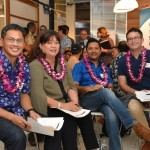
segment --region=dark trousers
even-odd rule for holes
[[[89,150],[93,149],[98,148],[98,145],[94,130],[93,125],[92,119],[90,114],[85,117],[81,118],[76,118],[69,115],[57,109],[50,109],[49,107],[48,112],[48,116],[51,117],[64,117],[64,124],[61,130],[55,132],[54,137],[48,136],[45,137],[44,150],[60,150],[61,148],[61,140],[63,145],[64,150],[77,150],[77,125],[78,125],[81,131],[82,135],[85,145],[86,149]]]
[[[8,150],[25,150],[26,146],[26,137],[24,132],[21,128],[10,121],[4,118],[0,118],[0,140],[5,144],[5,148]]]

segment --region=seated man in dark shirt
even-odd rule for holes
[[[142,46],[143,41],[144,41],[143,37],[143,33],[138,29],[136,28],[132,28],[126,33],[127,43],[128,45],[130,50],[128,51],[126,55],[122,57],[119,61],[118,72],[118,78],[119,84],[121,88],[124,92],[128,93],[128,95],[122,98],[122,99],[128,108],[131,114],[135,119],[146,127],[149,128],[149,126],[144,113],[144,109],[146,105],[146,103],[142,103],[136,98],[135,93],[137,91],[142,91],[142,90],[146,91],[150,91],[150,51]],[[150,142],[145,142],[144,146],[143,144],[142,150],[146,150],[150,149]]]

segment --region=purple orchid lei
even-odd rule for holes
[[[136,78],[133,73],[132,69],[131,58],[131,54],[130,50],[127,52],[126,57],[126,62],[127,70],[129,74],[131,80],[135,83],[137,83],[141,81],[142,80],[145,69],[146,64],[147,60],[146,55],[147,57],[147,53],[146,49],[143,49],[141,53],[141,58],[142,56],[139,72],[138,77]]]
[[[3,83],[4,88],[8,93],[12,93],[17,92],[18,89],[22,89],[24,83],[23,82],[24,70],[23,72],[24,62],[24,57],[22,54],[18,56],[20,66],[19,64],[18,76],[17,74],[16,79],[16,84],[13,86],[12,86],[9,78],[8,75],[5,74],[6,71],[3,67],[3,62],[1,58],[0,59],[0,76],[2,80],[2,85]]]
[[[103,71],[104,77],[104,81],[103,81],[98,78],[97,77],[92,70],[88,59],[85,55],[83,59],[83,60],[85,64],[88,71],[88,72],[93,80],[97,83],[106,87],[108,84],[108,73],[107,72],[106,67],[103,62],[101,65],[101,67]]]
[[[54,79],[58,80],[62,80],[65,76],[67,72],[66,71],[66,67],[65,60],[63,55],[60,55],[58,59],[59,59],[60,67],[60,72],[58,73],[54,72],[56,71],[52,69],[50,65],[44,58],[40,57],[38,57],[38,59],[41,63],[43,65],[44,69],[47,73],[47,74],[53,78]]]

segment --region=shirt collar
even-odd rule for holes
[[[98,62],[98,66],[102,64],[102,60],[99,59]],[[88,58],[89,62],[93,64],[94,64],[90,58]]]
[[[10,61],[8,59],[3,51],[4,50],[0,50],[0,55],[3,62],[3,64],[5,64],[6,69],[8,65],[9,67],[9,64],[12,68],[12,65]],[[19,64],[18,58],[17,58],[15,67],[17,67]],[[7,64],[7,65],[6,66],[6,64]]]

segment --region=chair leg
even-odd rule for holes
[[[37,150],[40,150],[39,145],[37,138],[36,133],[32,133],[34,134],[34,136],[36,144]]]

